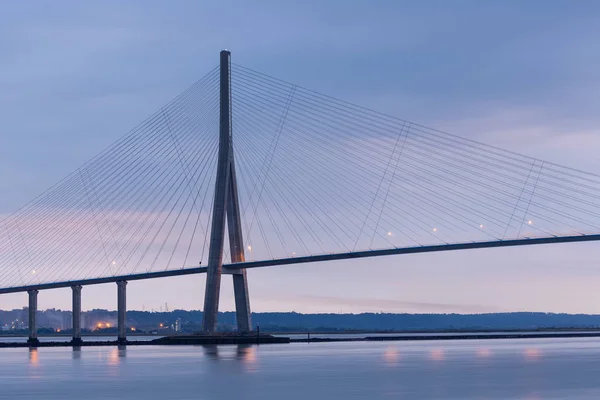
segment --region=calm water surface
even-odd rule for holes
[[[546,339],[463,341],[324,343],[247,346],[185,346],[161,347],[157,346],[120,348],[112,347],[84,348],[76,350],[66,348],[14,349],[0,349],[0,399],[245,399],[445,399],[467,400],[476,399],[600,399],[600,339]]]

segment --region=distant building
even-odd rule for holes
[[[62,316],[63,320],[62,321],[62,325],[61,329],[65,330],[72,329],[72,313],[70,312],[65,312],[67,313],[63,313]]]
[[[175,332],[182,332],[182,322],[181,318],[177,318],[175,322],[175,326],[174,328]]]

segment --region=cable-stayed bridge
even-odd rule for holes
[[[73,293],[73,342],[80,341],[81,286],[115,281],[118,285],[119,339],[125,341],[126,282],[133,280],[201,273],[207,273],[204,312],[204,330],[211,333],[215,328],[222,274],[232,275],[239,331],[251,330],[247,269],[251,268],[377,256],[466,249],[600,240],[600,175],[521,155],[383,114],[315,92],[230,62],[230,52],[223,51],[218,66],[107,149],[5,219],[0,222],[0,293],[29,292],[30,342],[36,343],[35,317],[38,290],[71,286]]]

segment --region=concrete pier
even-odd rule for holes
[[[37,336],[36,313],[37,313],[37,300],[38,290],[28,290],[29,302],[29,319],[28,323],[29,327],[29,333],[28,344],[31,346],[36,346],[39,344],[39,340]]]
[[[242,231],[242,225],[237,185],[233,147],[230,150],[230,165],[229,190],[227,202],[227,218],[229,237],[231,259],[232,263],[239,263],[245,261],[244,245]],[[250,332],[252,328],[251,315],[246,269],[234,271],[232,275],[233,279],[238,333]]]
[[[126,289],[127,281],[117,281],[118,313],[118,344],[126,344]]]
[[[79,345],[82,343],[81,334],[81,294],[82,286],[72,286],[72,343],[75,345]]]
[[[238,332],[242,333],[252,331],[251,314],[248,287],[248,282],[245,268],[241,273],[232,275],[233,277],[234,291],[236,310],[236,315]]]

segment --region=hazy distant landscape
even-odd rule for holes
[[[477,314],[401,314],[379,313],[345,314],[306,314],[291,312],[276,312],[274,313],[252,313],[252,319],[254,327],[258,325],[263,332],[300,332],[304,331],[323,332],[348,331],[429,331],[452,330],[524,330],[547,329],[588,329],[600,327],[600,315],[543,313],[525,312]],[[202,311],[173,310],[169,312],[127,311],[127,325],[139,333],[161,333],[165,334],[197,332],[201,330]],[[38,311],[38,328],[41,333],[68,333],[71,328],[71,312],[55,309]],[[99,310],[83,312],[82,326],[89,333],[109,333],[116,332],[117,311]],[[13,334],[26,333],[27,308],[0,312],[0,325],[3,334]],[[222,331],[230,331],[235,329],[235,312],[220,312],[218,329]]]

